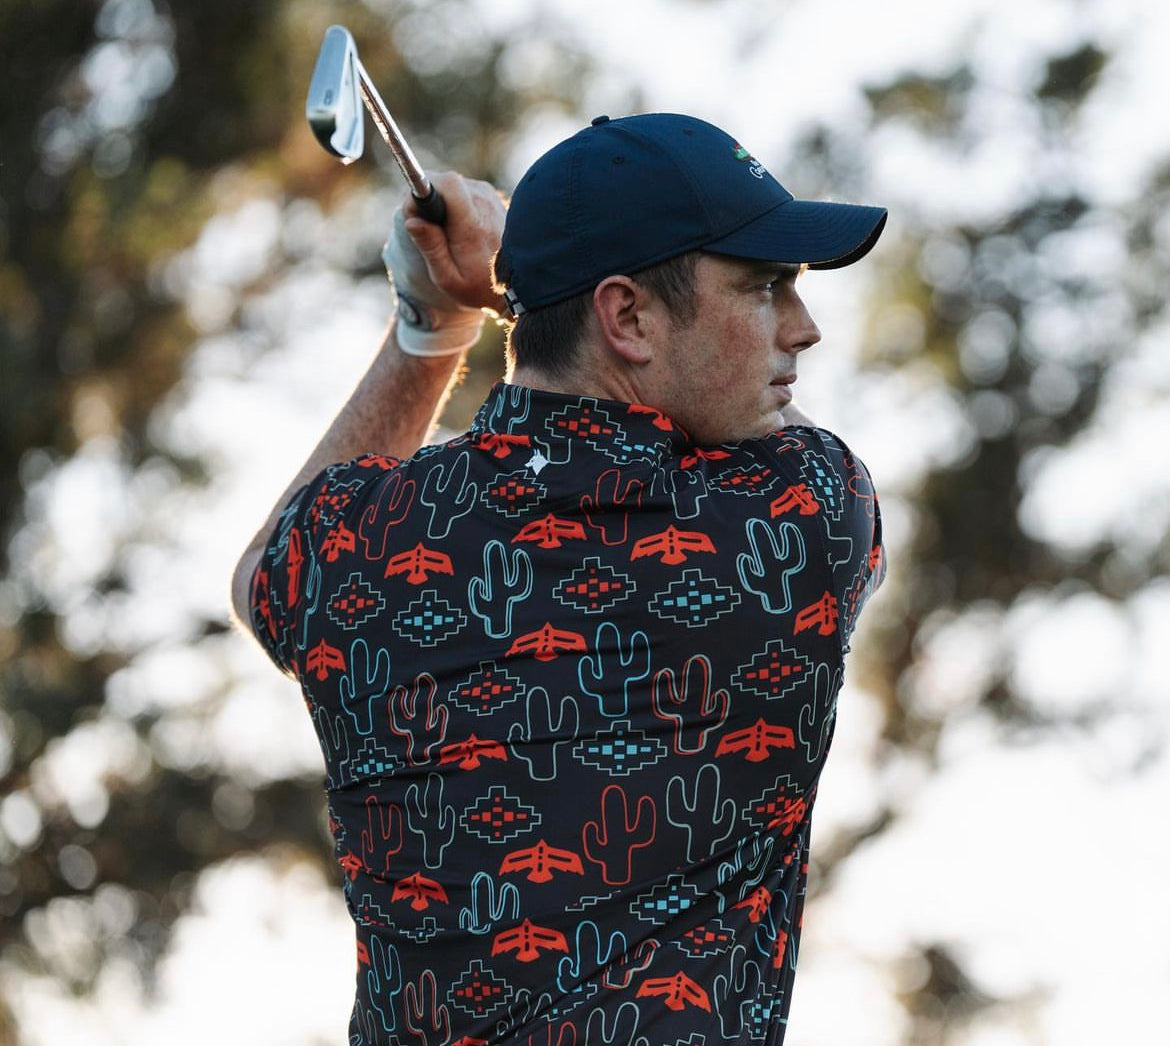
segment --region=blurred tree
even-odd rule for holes
[[[897,204],[898,230],[878,255],[864,366],[870,376],[913,374],[923,387],[946,389],[959,446],[926,469],[913,489],[901,493],[913,516],[913,534],[865,631],[865,686],[880,694],[884,707],[883,743],[888,758],[913,752],[938,769],[939,743],[951,708],[921,700],[919,670],[940,627],[974,614],[997,630],[1012,607],[1039,594],[1055,606],[1072,592],[1090,592],[1121,606],[1154,579],[1170,574],[1170,538],[1142,549],[1106,532],[1081,549],[1061,548],[1027,519],[1024,503],[1036,474],[1053,455],[1121,421],[1101,407],[1108,373],[1132,355],[1143,336],[1165,322],[1170,260],[1157,232],[1170,204],[1170,166],[1159,169],[1124,203],[1106,203],[1076,189],[1074,127],[1110,58],[1098,46],[1087,44],[1043,60],[1026,104],[1040,136],[1033,144],[1048,176],[1020,186],[1014,203],[990,217],[944,224],[923,215],[909,191]],[[994,136],[976,112],[981,84],[968,65],[926,77],[912,70],[867,91],[872,139],[893,125],[912,131],[925,155],[943,145],[957,156],[971,157]],[[1039,998],[994,999],[973,983],[953,942],[927,940],[905,959],[920,973],[899,997],[909,1018],[906,1046],[938,1046],[965,1040],[973,1019],[994,1009],[1025,1012]],[[1071,711],[1066,715],[1035,707],[1013,677],[1010,638],[998,633],[991,647],[1005,652],[979,686],[978,705],[992,714],[1009,744],[1059,730],[1090,731],[1125,704],[1105,702],[1098,712]],[[871,144],[818,125],[807,133],[794,156],[798,195],[829,192],[866,199],[865,176],[876,158]],[[900,810],[887,804],[868,823],[818,842],[813,888],[826,892],[857,844],[897,824]],[[1084,477],[1080,504],[1071,499],[1061,507],[1070,514],[1110,495],[1117,485],[1102,477]],[[1093,259],[1125,254],[1106,270]],[[1084,250],[1094,235],[1105,249]],[[1146,750],[1145,761],[1166,754]]]
[[[384,156],[349,169],[325,161],[303,125],[303,92],[325,25],[344,21],[418,148],[467,173],[500,182],[512,130],[543,106],[570,109],[590,68],[552,23],[507,40],[481,30],[465,0],[329,3],[215,0],[167,7],[151,0],[11,0],[0,8],[0,45],[10,84],[0,108],[0,195],[0,614],[0,962],[47,974],[84,993],[111,956],[133,961],[146,982],[200,871],[234,854],[284,847],[326,865],[319,778],[243,779],[207,757],[199,729],[229,683],[215,679],[195,707],[127,714],[110,704],[111,676],[151,655],[151,642],[112,629],[141,570],[125,526],[94,546],[88,571],[61,577],[38,540],[45,480],[67,476],[74,461],[111,461],[123,482],[185,490],[206,481],[210,463],[159,438],[158,415],[202,331],[173,285],[175,262],[218,217],[263,194],[289,219],[306,200],[342,205],[361,183],[395,182]],[[872,312],[870,368],[874,374],[917,368],[948,391],[961,435],[959,450],[929,465],[913,492],[914,536],[867,631],[867,684],[883,698],[887,750],[937,760],[944,715],[915,699],[915,677],[938,625],[979,608],[1006,611],[1028,593],[1071,583],[1121,602],[1170,569],[1170,538],[1136,550],[1105,537],[1077,553],[1059,549],[1024,521],[1023,500],[1044,456],[1077,441],[1097,421],[1106,366],[1165,318],[1170,263],[1156,227],[1170,203],[1170,162],[1122,203],[1101,204],[1066,179],[1039,180],[994,218],[916,221],[911,201],[899,201],[901,239],[888,238]],[[946,73],[910,71],[868,91],[874,136],[896,124],[961,156],[982,145],[979,74],[963,64]],[[950,941],[925,941],[909,960],[920,974],[903,997],[915,1046],[941,1046],[972,1017],[1002,1003],[979,990]],[[1110,55],[1089,44],[1049,56],[1024,103],[1060,158],[1064,131],[1091,100]],[[809,132],[789,164],[798,194],[860,196],[873,158],[866,140],[822,125]],[[1122,228],[1128,259],[1108,273],[1050,264],[1061,238],[1104,218]],[[1054,725],[1014,689],[1006,663],[983,683],[980,700],[1010,737]],[[900,812],[888,805],[864,825],[817,842],[814,889],[827,890],[858,844],[896,825]],[[224,328],[247,332],[253,307],[293,263],[292,248],[279,244],[274,259],[230,285]],[[208,614],[170,626],[166,643],[193,646],[210,662],[224,662],[222,618]],[[97,788],[78,799],[59,787],[87,744],[113,754]],[[1084,321],[1063,351],[1043,335],[1043,315],[1116,316],[1110,330]],[[99,532],[118,511],[81,485],[75,511]],[[345,262],[353,279],[377,273],[376,251]],[[912,339],[880,336],[892,317],[914,317]],[[0,1044],[19,1041],[0,990]],[[72,623],[82,610],[108,623],[85,631]],[[468,385],[490,380],[486,364]]]
[[[556,75],[538,83],[501,75],[511,44],[479,32],[463,0],[367,4],[216,0],[187,5],[137,0],[13,0],[0,6],[0,38],[8,88],[0,99],[0,201],[0,569],[0,961],[51,975],[74,991],[85,992],[111,955],[133,961],[146,983],[199,870],[230,855],[288,844],[324,865],[322,796],[318,778],[243,783],[165,738],[193,721],[158,710],[122,717],[107,704],[107,681],[150,646],[105,627],[80,638],[66,616],[81,607],[118,617],[136,565],[126,546],[133,527],[100,534],[107,521],[94,506],[126,489],[90,490],[72,507],[97,545],[81,575],[62,576],[52,548],[43,548],[44,506],[32,492],[91,452],[110,462],[124,485],[164,478],[195,486],[204,481],[208,463],[158,442],[151,415],[177,381],[198,333],[167,269],[223,208],[235,208],[258,187],[288,209],[301,197],[327,201],[361,186],[396,179],[384,158],[346,170],[320,153],[304,125],[304,91],[326,25],[343,20],[405,127],[426,129],[415,141],[471,175],[499,179],[501,150],[526,111],[536,105],[567,107],[586,64],[569,46],[551,42]],[[69,795],[58,778],[87,744],[118,753],[86,800]],[[220,616],[185,622],[167,637],[172,644],[213,644],[226,625]],[[240,324],[250,295],[273,278],[268,270],[238,283],[232,309]],[[0,988],[0,1044],[18,1039]],[[62,949],[52,943],[72,927],[89,946]],[[355,278],[376,269],[376,252],[352,267]]]

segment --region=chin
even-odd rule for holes
[[[727,443],[733,443],[749,439],[761,438],[784,426],[785,422],[780,409],[772,405],[771,407],[754,411],[744,410],[737,418],[718,421],[707,419],[705,424],[700,424],[688,429],[695,445],[710,446]],[[753,412],[755,416],[753,421],[742,420],[750,416]]]
[[[755,435],[761,437],[785,427],[786,422],[780,409],[774,409],[766,413],[764,420],[761,424],[761,429]]]
[[[780,428],[785,424],[780,412],[775,411],[763,416],[755,425],[728,425],[724,431],[716,437],[704,440],[695,440],[700,444],[712,445],[720,443],[733,443],[751,439],[759,439]]]

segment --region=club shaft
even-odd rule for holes
[[[390,148],[414,196],[419,199],[427,198],[433,192],[431,183],[396,123],[360,60],[355,60],[359,78],[360,91],[366,108],[384,140]]]

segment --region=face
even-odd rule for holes
[[[676,327],[663,339],[661,360],[666,364],[655,373],[656,397],[652,401],[685,428],[697,443],[712,444],[762,436],[783,426],[782,410],[792,399],[792,384],[796,379],[798,354],[820,341],[820,333],[796,290],[797,266],[738,259],[703,253],[696,264],[697,317],[688,327]]]

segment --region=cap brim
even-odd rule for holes
[[[871,250],[880,236],[887,219],[886,208],[793,199],[780,204],[719,240],[703,245],[703,250],[732,256],[796,264],[805,264],[814,269],[830,269],[844,267],[860,259]]]

